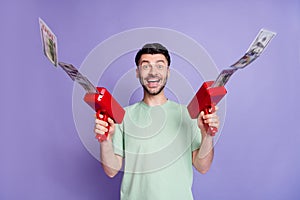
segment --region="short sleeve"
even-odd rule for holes
[[[114,153],[121,156],[122,157],[124,157],[124,141],[123,134],[124,136],[123,131],[123,123],[119,124],[116,124],[115,127],[115,132],[112,139],[114,151]]]
[[[191,147],[192,151],[193,151],[199,148],[201,143],[202,138],[200,130],[198,126],[197,119],[193,119],[191,120],[192,128],[192,140]]]

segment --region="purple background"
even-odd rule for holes
[[[1,77],[0,164],[0,199],[73,199],[118,199],[122,173],[112,180],[106,177],[98,161],[91,156],[82,144],[76,131],[72,113],[72,82],[66,78],[65,74],[56,70],[45,58],[42,51],[38,25],[38,17],[43,18],[59,38],[59,59],[79,66],[94,47],[112,35],[132,28],[151,27],[159,27],[173,29],[188,35],[206,48],[220,70],[231,64],[243,54],[259,30],[263,27],[275,31],[277,35],[262,56],[249,67],[235,75],[227,86],[227,112],[221,138],[217,144],[214,163],[208,174],[202,175],[195,173],[193,188],[195,199],[220,199],[293,200],[300,199],[300,167],[299,102],[300,94],[298,89],[300,69],[300,0],[285,0],[221,1],[150,1],[74,1],[2,0],[0,4],[0,15],[1,29],[0,33]]]

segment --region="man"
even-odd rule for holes
[[[213,158],[213,136],[207,134],[204,123],[212,127],[219,127],[219,119],[216,113],[204,115],[201,111],[197,120],[192,120],[189,115],[186,106],[168,100],[164,92],[165,85],[170,74],[169,68],[171,60],[167,49],[163,45],[156,43],[144,45],[138,52],[135,58],[136,66],[136,76],[139,80],[143,88],[144,93],[143,100],[125,108],[126,112],[123,122],[119,125],[115,125],[113,120],[109,119],[107,123],[96,118],[95,134],[103,134],[108,131],[107,127],[110,126],[108,139],[100,144],[102,166],[106,174],[110,177],[114,177],[123,166],[124,159],[124,174],[121,189],[121,200],[185,200],[194,199],[191,191],[193,174],[192,165],[201,173],[206,173],[210,168]]]

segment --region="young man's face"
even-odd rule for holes
[[[164,88],[166,84],[168,76],[169,76],[169,70],[168,63],[164,55],[162,54],[143,54],[140,59],[138,68],[136,70],[136,74],[140,81],[145,91],[146,92],[151,95],[156,95],[160,93]]]

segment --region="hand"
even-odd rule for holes
[[[96,117],[95,122],[95,127],[94,131],[96,135],[96,139],[98,134],[103,135],[107,132],[108,132],[107,140],[111,140],[112,137],[114,133],[115,129],[115,125],[114,121],[110,118],[108,118],[108,122],[101,120],[103,117],[103,115],[99,114],[100,119]]]
[[[218,129],[220,124],[219,118],[217,114],[218,107],[216,105],[214,113],[208,114],[205,115],[204,111],[201,111],[198,117],[198,127],[199,127],[201,131],[202,137],[205,137],[209,135],[208,131],[207,133],[207,127],[205,126],[214,127]]]

